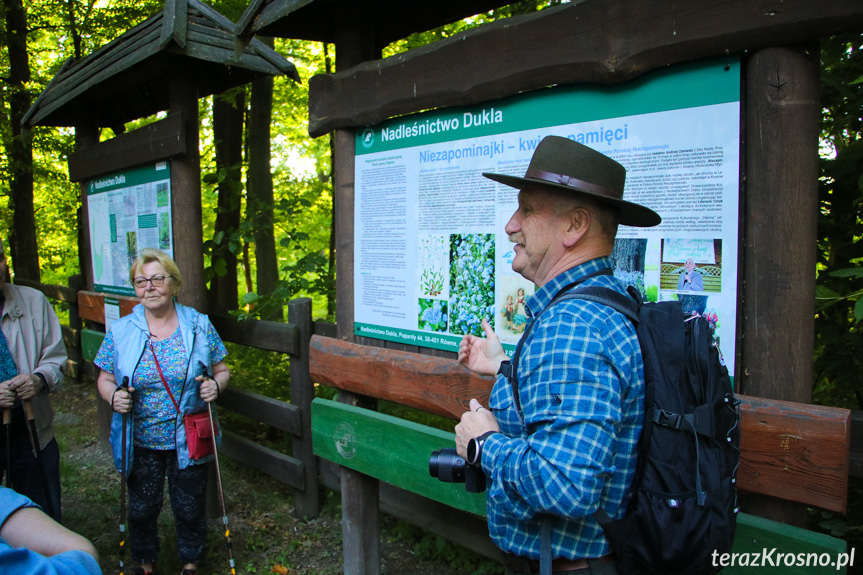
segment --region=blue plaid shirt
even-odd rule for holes
[[[510,382],[498,375],[489,403],[503,433],[490,435],[483,448],[482,466],[488,477],[487,508],[489,531],[496,545],[505,551],[533,559],[540,557],[541,514],[553,515],[552,557],[581,558],[599,557],[612,551],[593,515],[600,505],[612,518],[623,516],[636,466],[636,450],[644,419],[644,380],[642,356],[633,324],[623,315],[602,304],[580,300],[560,301],[543,313],[559,290],[589,273],[612,266],[608,258],[599,258],[564,272],[538,290],[527,302],[529,322],[542,314],[524,344],[518,368],[519,394],[523,419],[517,411]],[[625,293],[625,287],[611,275],[590,278],[581,285],[605,286]]]

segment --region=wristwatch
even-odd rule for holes
[[[481,436],[470,439],[467,446],[467,463],[472,466],[479,467],[481,463],[483,445],[488,437],[497,432],[493,431],[489,431],[481,435]]]

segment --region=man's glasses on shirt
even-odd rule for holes
[[[141,276],[135,277],[133,282],[135,287],[140,288],[145,288],[149,281],[153,287],[161,287],[164,283],[166,279],[173,276],[167,275],[166,276],[160,275],[156,275],[149,278],[145,278]]]

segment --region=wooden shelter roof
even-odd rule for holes
[[[255,34],[332,43],[336,42],[336,29],[342,14],[356,12],[358,4],[361,12],[369,14],[365,21],[373,28],[375,47],[379,50],[394,41],[408,36],[413,33],[430,30],[510,3],[506,0],[438,0],[419,2],[400,0],[251,0],[237,24],[236,32],[238,36],[250,37]]]
[[[165,9],[80,60],[67,60],[21,121],[27,125],[74,126],[82,121],[95,122],[100,127],[122,128],[124,123],[169,109],[169,80],[172,68],[186,61],[194,74],[188,80],[195,83],[200,98],[267,76],[286,75],[299,82],[299,76],[293,64],[259,40],[247,41],[238,55],[238,43],[234,34],[235,24],[210,7],[197,0],[166,0]]]

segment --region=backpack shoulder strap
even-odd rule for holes
[[[587,286],[579,288],[572,292],[559,294],[553,301],[560,301],[577,299],[591,301],[610,307],[624,315],[637,326],[639,322],[639,311],[642,303],[640,299],[631,295],[627,296],[609,288],[598,286]]]
[[[583,286],[572,292],[568,291],[588,279],[602,275],[613,275],[613,271],[609,268],[603,268],[581,278],[577,281],[562,288],[553,298],[543,311],[544,312],[559,301],[566,299],[582,299],[599,303],[613,308],[623,314],[638,326],[638,312],[642,303],[641,295],[634,288],[629,291],[631,298],[612,289],[596,286]],[[517,410],[520,415],[521,409],[518,387],[518,365],[523,345],[539,318],[537,317],[529,323],[518,343],[511,362],[504,362],[498,371],[507,378],[513,390],[513,397]]]

